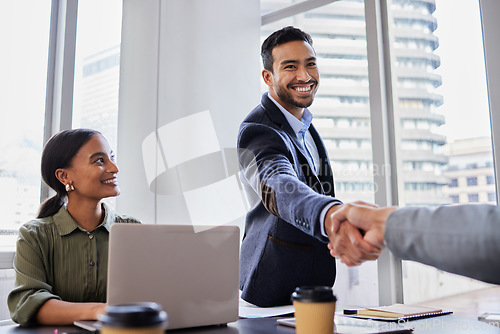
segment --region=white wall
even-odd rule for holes
[[[214,224],[235,223],[242,226],[246,209],[244,199],[238,186],[235,150],[238,127],[243,119],[260,101],[260,0],[124,0],[121,57],[120,95],[119,106],[118,161],[120,168],[120,185],[122,192],[117,201],[117,212],[135,216],[145,223]]]

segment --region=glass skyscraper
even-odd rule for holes
[[[317,55],[321,81],[314,103],[310,108],[315,117],[313,122],[321,134],[327,148],[335,174],[336,194],[343,201],[363,200],[373,202],[377,186],[373,181],[373,174],[390,172],[386,166],[376,166],[372,165],[369,88],[364,5],[363,0],[341,0],[280,21],[263,26],[262,39],[285,25],[292,25],[302,29],[312,36]],[[399,161],[404,172],[400,174],[400,203],[406,205],[436,205],[450,202],[442,193],[442,187],[449,182],[441,173],[442,168],[447,162],[447,158],[440,153],[440,147],[446,143],[445,137],[437,133],[436,129],[445,122],[444,117],[436,111],[444,99],[435,91],[441,84],[441,76],[435,72],[440,65],[440,57],[434,53],[440,43],[434,33],[438,25],[433,14],[435,7],[435,0],[393,0],[390,9],[393,24],[390,28],[392,45],[391,50],[393,61],[392,75],[394,96],[394,105]],[[263,13],[293,5],[296,1],[265,1],[261,1]]]

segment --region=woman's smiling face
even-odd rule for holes
[[[96,134],[84,145],[80,149],[71,161],[71,166],[66,168],[67,178],[76,189],[67,196],[73,199],[91,199],[99,201],[104,198],[116,196],[120,194],[120,190],[118,186],[117,175],[119,169],[115,162],[115,157],[106,139],[101,134]]]

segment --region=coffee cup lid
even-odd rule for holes
[[[160,325],[166,327],[167,323],[167,314],[164,312],[159,304],[150,302],[143,303],[124,304],[114,305],[108,305],[106,308],[106,313],[99,316],[98,318],[102,323],[103,326],[126,328],[131,327],[151,327]]]
[[[295,292],[292,293],[292,301],[307,302],[332,302],[337,300],[336,296],[334,295],[331,287],[325,286],[300,286],[295,289]]]

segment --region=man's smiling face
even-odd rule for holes
[[[302,112],[303,108],[309,107],[312,103],[319,84],[319,74],[316,62],[315,52],[311,45],[304,41],[291,41],[275,47],[272,52],[273,60],[273,73],[266,70],[263,71],[263,77],[270,90],[272,97],[286,109],[297,117],[297,114]]]

